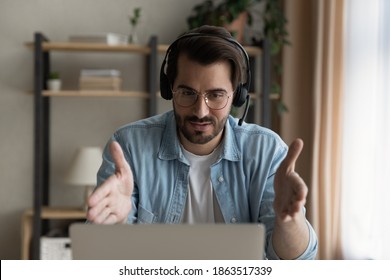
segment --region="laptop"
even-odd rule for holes
[[[72,253],[72,258],[79,260],[259,260],[264,259],[265,233],[265,227],[261,224],[198,224],[194,225],[184,224],[173,225],[169,224],[157,224],[147,225],[143,224],[127,225],[100,225],[75,223],[70,226],[70,233]]]

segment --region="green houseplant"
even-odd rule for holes
[[[272,81],[271,88],[271,92],[275,93],[280,95],[282,90],[281,81],[282,72],[283,70],[281,60],[281,52],[284,45],[290,45],[290,43],[287,38],[288,38],[288,33],[286,28],[287,20],[285,17],[279,0],[265,0],[266,3],[264,13],[264,29],[263,31],[265,39],[266,37],[269,41],[271,46],[271,54],[272,58],[271,73]],[[280,114],[284,112],[288,111],[288,109],[283,102],[279,99],[275,104],[277,110]]]
[[[243,32],[243,30],[235,30],[235,27],[230,30],[228,26],[241,17],[242,17],[242,24],[248,23],[250,26],[252,23],[252,17],[250,12],[250,8],[256,3],[262,0],[244,0],[240,1],[234,0],[224,0],[218,4],[211,0],[207,0],[203,2],[194,6],[191,15],[187,18],[187,22],[189,29],[192,29],[204,25],[225,26],[230,31],[231,31],[233,36],[240,37],[239,32]],[[244,27],[244,25],[236,28],[241,29]]]
[[[129,43],[138,43],[137,28],[138,25],[140,20],[141,14],[141,8],[139,7],[135,8],[134,7],[132,15],[129,16],[129,21],[131,28],[131,32],[129,36]]]
[[[219,3],[220,4],[216,4],[211,0],[207,0],[193,7],[193,13],[187,18],[187,22],[190,29],[198,27],[205,24],[218,26],[222,26],[228,24],[237,19],[240,14],[244,12],[249,12],[249,8],[255,3],[256,3],[262,0],[244,0],[240,1],[234,0],[225,0]],[[249,16],[248,21],[251,22],[251,16]]]
[[[188,28],[191,29],[204,25],[225,26],[229,25],[235,20],[239,18],[243,13],[247,15],[246,22],[250,27],[252,24],[252,17],[251,10],[256,3],[264,3],[265,5],[263,17],[264,25],[262,32],[264,37],[268,38],[271,42],[272,55],[279,53],[283,45],[288,43],[287,39],[288,34],[285,28],[287,21],[285,17],[279,0],[224,0],[217,3],[216,5],[214,0],[205,0],[205,1],[194,6],[190,15],[187,19]]]

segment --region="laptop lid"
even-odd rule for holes
[[[175,225],[169,224],[137,225],[100,225],[75,223],[70,226],[70,234],[73,259],[86,260],[177,260],[181,259],[186,260],[255,260],[264,259],[265,233],[265,227],[261,224],[198,224],[194,225],[184,224]]]

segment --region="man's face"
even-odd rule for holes
[[[230,79],[231,75],[231,65],[226,61],[222,61],[207,65],[203,65],[191,60],[185,55],[180,55],[178,61],[178,74],[172,88],[174,94],[173,103],[180,141],[187,150],[196,154],[206,154],[212,151],[219,143],[222,137],[224,127],[231,108],[233,97],[233,87]],[[224,92],[229,97],[225,107],[221,109],[210,109],[207,105],[203,96],[207,92]],[[185,107],[181,106],[175,102],[175,91],[183,88],[201,94],[193,105]]]

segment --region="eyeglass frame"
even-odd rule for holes
[[[178,105],[182,107],[187,108],[192,106],[196,104],[199,99],[199,96],[202,96],[205,103],[208,108],[212,110],[221,110],[225,108],[226,108],[227,105],[230,97],[232,96],[227,92],[225,91],[224,94],[227,97],[225,105],[222,107],[217,109],[213,108],[212,109],[208,103],[209,100],[207,96],[208,95],[214,92],[218,91],[219,90],[214,90],[204,91],[204,93],[200,92],[197,91],[191,88],[183,87],[179,87],[175,92],[171,87],[171,91],[173,95],[173,99],[175,102],[175,97],[178,91],[181,90],[187,90],[192,92],[196,94],[196,98],[192,104],[187,106],[176,103]],[[224,90],[220,90],[223,91],[224,91]],[[234,95],[234,90],[233,93]]]

